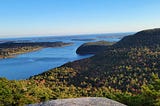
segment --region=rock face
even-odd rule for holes
[[[47,102],[37,104],[27,105],[30,106],[127,106],[125,105],[120,103],[106,98],[94,97],[88,97],[84,98],[80,98],[66,99],[62,99],[54,100]]]
[[[103,51],[109,46],[113,44],[114,44],[114,42],[100,41],[96,42],[90,42],[82,44],[76,51],[76,53],[81,55],[90,54],[95,54],[99,52]]]

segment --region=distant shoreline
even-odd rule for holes
[[[12,58],[18,56],[18,55],[27,53],[37,51],[43,49],[42,47],[38,47],[36,48],[32,48],[32,50],[20,51],[22,52],[16,52],[10,55],[6,56],[1,56],[0,59]]]
[[[78,36],[84,36],[88,35],[86,36],[95,35],[106,35],[106,34],[111,36],[115,34],[118,35],[116,34],[125,35],[131,35],[136,33],[137,31],[133,32],[113,32],[99,33],[89,33],[75,34],[69,34],[55,35],[54,34],[50,35],[47,35],[43,34],[45,35],[35,36],[30,36],[32,35],[28,36],[26,33],[26,36],[21,37],[23,36],[18,36],[14,37],[10,36],[6,37],[7,36],[3,37],[0,37],[0,40],[9,39],[13,39],[28,38],[37,38],[52,37],[63,37]]]
[[[11,58],[16,57],[18,55],[27,53],[40,50],[41,49],[49,47],[60,47],[72,45],[73,43],[56,42],[38,42],[22,43],[16,43],[10,42],[8,43],[4,43],[0,44],[0,59]]]

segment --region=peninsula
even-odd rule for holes
[[[93,54],[97,54],[97,53],[105,51],[108,47],[116,43],[117,42],[112,42],[102,41],[99,41],[95,42],[90,42],[82,44],[79,48],[78,46],[78,50],[77,48],[76,53],[80,55]]]
[[[60,47],[70,45],[73,43],[56,42],[35,42],[19,43],[11,42],[7,42],[5,43],[1,43],[0,46],[0,58],[7,58],[16,56],[16,55],[25,53],[34,51],[39,50],[43,48],[52,47]]]

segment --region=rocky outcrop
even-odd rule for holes
[[[82,98],[78,98],[66,99],[62,99],[54,100],[42,103],[29,105],[27,106],[127,106],[125,105],[120,103],[112,100],[111,99],[96,97],[86,97]]]

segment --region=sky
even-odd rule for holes
[[[21,36],[19,37],[28,36],[54,35],[68,35],[81,34],[104,33],[130,32],[139,31],[145,29],[157,28],[160,27],[160,0],[0,0],[0,37],[14,37]]]

